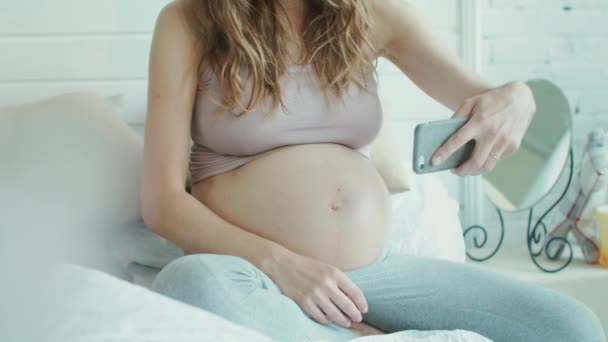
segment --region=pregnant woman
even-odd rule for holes
[[[460,175],[473,175],[492,169],[498,160],[515,151],[535,111],[532,94],[523,82],[513,82],[494,88],[466,68],[440,44],[418,12],[403,0],[175,0],[161,12],[154,35],[151,56],[142,199],[143,218],[150,229],[180,246],[188,255],[173,262],[160,273],[152,286],[156,291],[211,312],[282,341],[324,339],[337,342],[362,335],[414,329],[464,329],[480,333],[496,341],[605,341],[598,320],[589,309],[571,298],[464,264],[387,253],[384,247],[390,220],[390,202],[386,185],[370,161],[367,148],[382,126],[382,115],[373,63],[381,56],[390,60],[423,90],[459,115],[473,117],[434,157],[436,164],[471,139],[477,139],[478,146],[472,159],[454,172]],[[184,189],[190,175],[192,192]]]

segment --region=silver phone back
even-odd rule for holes
[[[455,119],[442,120],[424,123],[417,125],[414,135],[414,145],[412,162],[414,171],[419,174],[423,174],[441,171],[456,168],[470,158],[473,153],[476,141],[472,140],[439,165],[433,165],[431,159],[435,152],[455,133],[468,121],[468,118],[457,118]]]

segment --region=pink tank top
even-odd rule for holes
[[[190,163],[191,183],[193,185],[209,177],[230,171],[278,148],[290,145],[324,143],[335,143],[350,147],[369,159],[369,145],[379,132],[382,124],[382,111],[377,89],[377,83],[372,73],[364,78],[365,89],[361,89],[354,83],[347,88],[342,99],[327,103],[320,88],[316,74],[311,66],[290,66],[287,73],[280,79],[284,106],[270,107],[270,100],[260,101],[253,110],[239,117],[227,112],[216,113],[217,104],[215,99],[222,99],[219,85],[212,72],[208,70],[202,75],[194,108],[191,130],[193,143],[191,151]],[[249,100],[250,83],[245,83],[244,101]]]

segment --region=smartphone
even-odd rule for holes
[[[413,170],[418,174],[423,174],[441,171],[456,168],[461,165],[472,156],[475,146],[475,140],[471,140],[439,165],[433,165],[431,160],[436,151],[455,133],[463,126],[467,123],[469,118],[453,118],[455,119],[442,120],[418,124],[414,132],[413,164]]]

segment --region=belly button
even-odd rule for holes
[[[340,200],[342,190],[339,187],[336,192],[336,199],[331,203],[330,207],[333,212],[339,211],[342,207],[342,203],[341,198]]]

